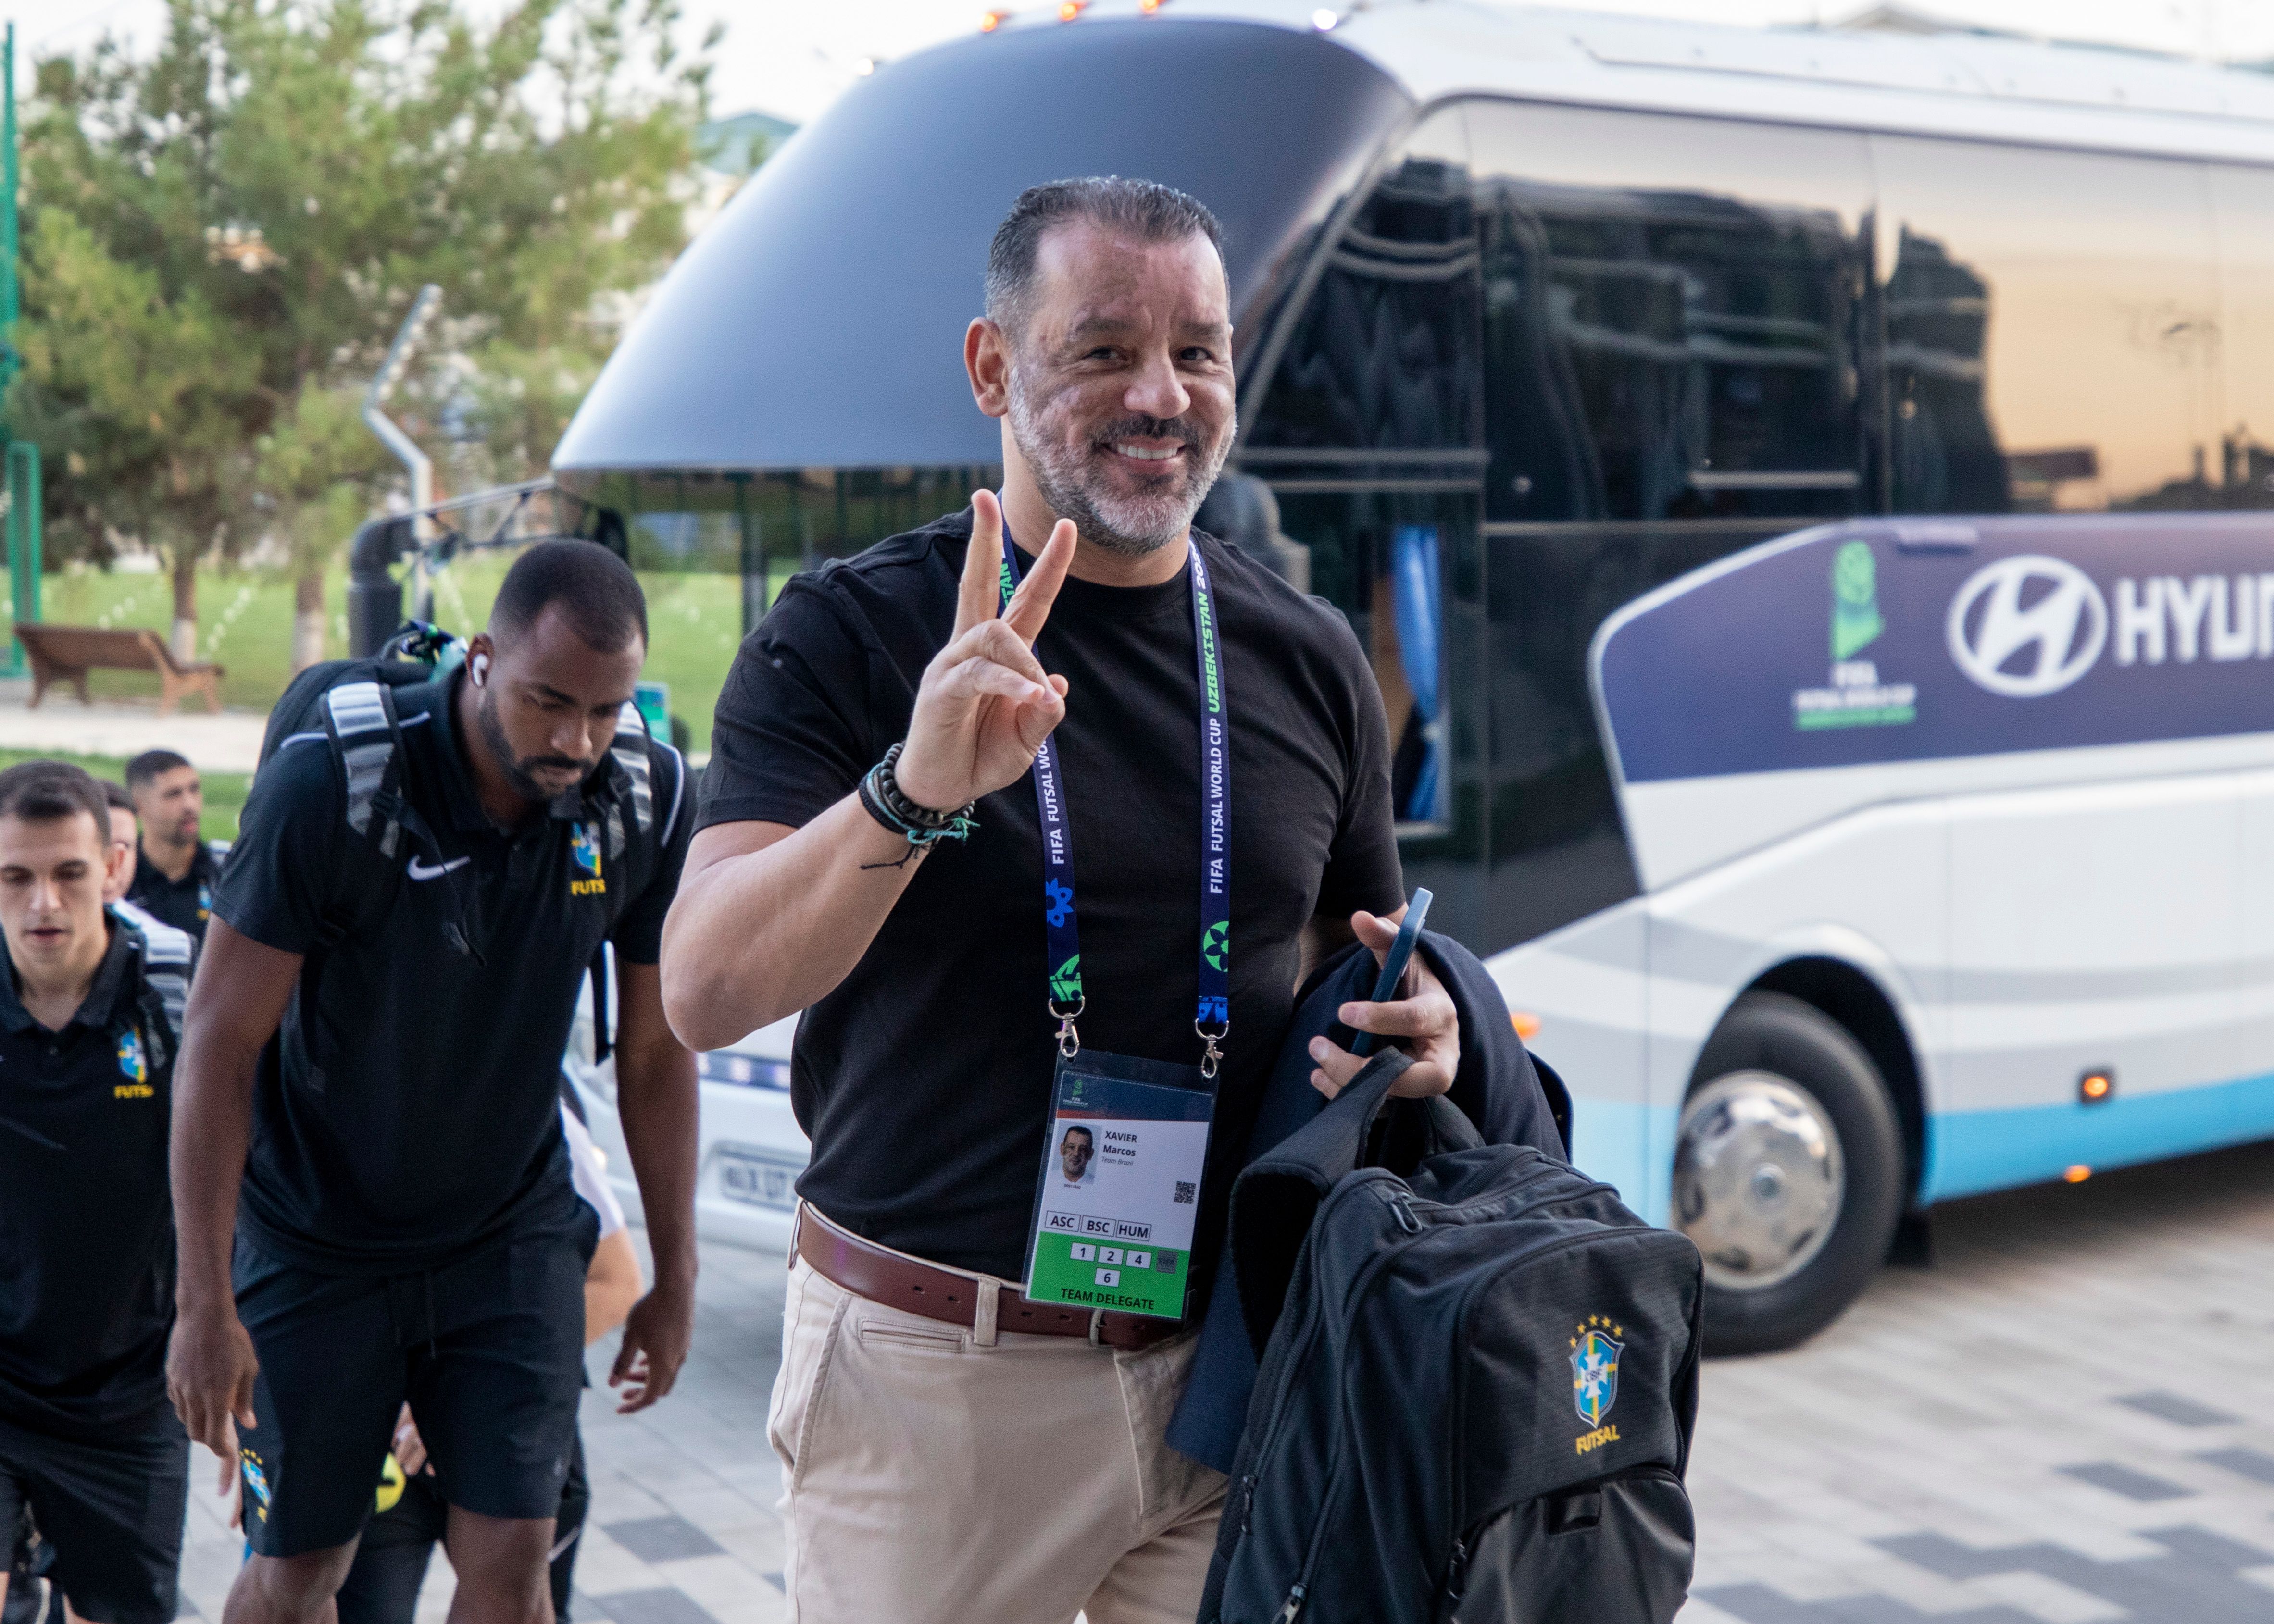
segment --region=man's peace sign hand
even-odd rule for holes
[[[1044,624],[1075,551],[1076,528],[1071,521],[1058,521],[1042,553],[998,618],[1004,520],[995,494],[981,490],[973,497],[974,529],[961,577],[954,634],[927,667],[920,683],[907,738],[893,772],[901,792],[920,807],[949,812],[1014,781],[1028,771],[1040,747],[1065,715],[1065,680],[1043,671],[1030,647]]]

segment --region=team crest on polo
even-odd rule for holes
[[[606,883],[601,873],[601,853],[596,826],[586,825],[578,827],[572,838],[571,853],[574,868],[569,889],[573,896],[599,895],[605,892]]]
[[[118,1037],[116,1056],[119,1070],[125,1081],[114,1086],[114,1096],[120,1098],[154,1097],[154,1091],[149,1084],[145,1050],[138,1030],[129,1026]]]
[[[1624,1344],[1617,1339],[1623,1329],[1603,1316],[1591,1316],[1578,1326],[1571,1341],[1570,1361],[1573,1372],[1575,1404],[1578,1417],[1588,1427],[1600,1429],[1616,1398],[1619,1358]]]

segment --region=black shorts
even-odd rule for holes
[[[257,1426],[239,1431],[246,1532],[254,1553],[286,1558],[350,1542],[368,1521],[398,1411],[408,1398],[445,1501],[479,1515],[508,1519],[553,1518],[569,1470],[583,1374],[584,1286],[598,1221],[581,1202],[572,1228],[511,1238],[440,1271],[383,1278],[339,1276],[308,1271],[261,1254],[239,1235],[233,1269],[237,1310],[260,1363],[252,1401]]]
[[[447,1533],[447,1507],[424,1472],[409,1481],[391,1505],[377,1512],[365,1530],[353,1567],[336,1596],[338,1624],[413,1624],[419,1595],[435,1547]],[[575,1562],[590,1499],[579,1439],[557,1511],[549,1576],[556,1620],[568,1624]]]
[[[78,1614],[109,1624],[167,1624],[177,1616],[177,1584],[186,1512],[189,1440],[169,1407],[99,1443],[59,1440],[0,1420],[0,1530],[7,1530],[11,1546],[26,1508],[54,1555],[51,1579]]]

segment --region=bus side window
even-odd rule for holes
[[[1478,102],[1468,107],[1484,276],[1487,520],[1531,522],[1837,516],[1870,509],[1860,350],[1865,269],[1862,223],[1870,190],[1861,137],[1696,118]]]
[[[1887,388],[1894,506],[1896,512],[2072,511],[2216,507],[2209,449],[2215,437],[2218,314],[2205,167],[2194,162],[1909,137],[1871,137],[1887,269]]]
[[[2218,420],[2219,443],[2216,470],[2221,507],[2274,508],[2274,171],[2213,164],[2210,176],[2218,245],[2222,315],[2220,327],[2223,411]]]
[[[1477,253],[1457,109],[1430,122],[1382,177],[1329,252],[1300,315],[1276,356],[1266,356],[1268,398],[1246,438],[1247,448],[1336,455],[1381,450],[1465,450],[1478,444]]]

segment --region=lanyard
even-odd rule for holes
[[[1222,1056],[1219,1044],[1229,1030],[1229,741],[1216,605],[1207,565],[1195,542],[1187,543],[1199,681],[1201,772],[1203,807],[1201,922],[1195,1030],[1206,1047],[1201,1070],[1209,1079],[1216,1077]],[[1081,979],[1070,831],[1054,738],[1043,741],[1032,767],[1042,834],[1045,870],[1044,899],[1050,1013],[1059,1023],[1058,1043],[1062,1056],[1071,1060],[1081,1048],[1073,1023],[1087,1004]],[[1020,575],[1018,556],[1006,526],[999,600],[1006,605]]]

